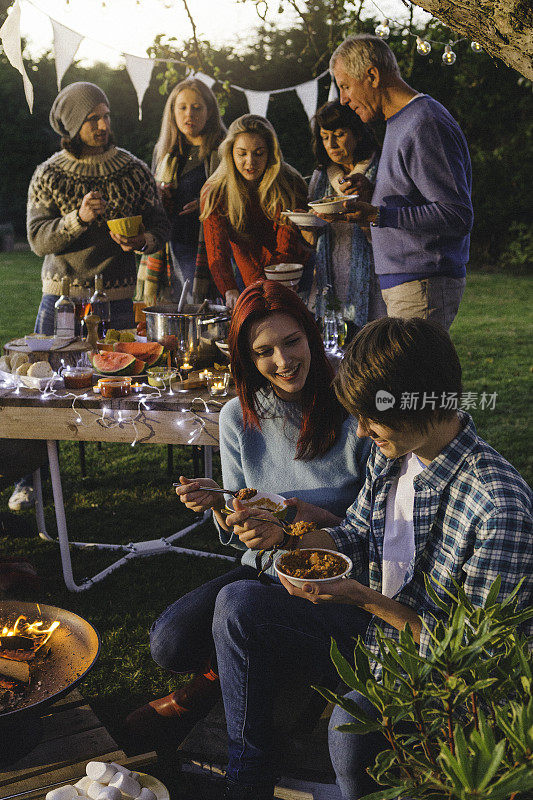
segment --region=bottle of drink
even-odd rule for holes
[[[91,308],[91,313],[100,317],[101,322],[99,326],[99,334],[100,338],[104,338],[110,322],[110,303],[108,297],[103,288],[103,275],[98,273],[95,277],[95,291],[90,300]]]
[[[75,335],[75,303],[69,298],[70,286],[70,281],[68,277],[63,277],[61,285],[61,295],[55,304],[54,323],[54,335],[61,338],[73,338]]]

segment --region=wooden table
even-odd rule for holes
[[[156,761],[156,753],[148,753],[128,759],[77,690],[45,710],[40,720],[42,736],[35,747],[18,761],[0,768],[0,799],[41,800],[53,786],[74,783],[85,774],[85,765],[91,760],[115,761],[126,765],[134,771]]]
[[[57,451],[57,441],[106,441],[133,444],[151,443],[202,446],[204,457],[204,475],[210,477],[212,473],[212,449],[218,442],[218,411],[229,397],[214,399],[209,397],[206,391],[191,390],[184,393],[162,393],[148,386],[140,393],[125,398],[105,400],[91,390],[73,391],[62,389],[40,392],[0,382],[0,438],[15,438],[47,440],[48,453],[58,533],[57,541],[46,532],[39,469],[34,475],[37,522],[41,538],[59,543],[65,585],[72,591],[84,591],[132,559],[172,551],[212,558],[223,558],[234,561],[233,557],[175,546],[173,542],[181,538],[210,518],[210,512],[206,512],[192,524],[168,537],[123,545],[69,541]],[[70,546],[116,551],[125,554],[102,571],[78,585],[73,578]]]

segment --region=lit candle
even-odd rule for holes
[[[224,383],[221,381],[219,381],[214,383],[212,388],[213,394],[221,394],[224,390]]]
[[[210,374],[209,370],[205,369],[199,373],[199,379],[202,381],[207,381],[207,379]]]

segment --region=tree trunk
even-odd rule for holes
[[[447,25],[453,30],[479,43],[487,53],[498,58],[527,78],[533,81],[533,9],[531,0],[413,0],[413,2]]]

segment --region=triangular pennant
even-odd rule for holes
[[[58,92],[61,88],[61,82],[67,70],[71,64],[75,56],[80,44],[83,39],[82,35],[64,26],[50,17],[53,29],[54,49]]]
[[[270,97],[270,93],[250,90],[244,90],[245,95],[248,103],[249,113],[258,115],[264,117],[266,117],[267,110]]]
[[[318,98],[318,81],[315,79],[296,86],[296,92],[303,106],[308,118],[311,119],[316,110]]]
[[[125,54],[126,66],[127,70],[136,92],[138,100],[139,116],[140,121],[142,118],[142,104],[145,93],[150,83],[152,73],[154,65],[154,61],[150,59],[134,56],[129,54]]]
[[[12,66],[19,71],[22,76],[26,99],[31,113],[33,108],[33,87],[27,75],[22,58],[20,27],[20,17],[21,13],[20,9],[19,0],[15,0],[10,13],[0,29],[0,39],[2,43],[5,54]]]
[[[339,97],[337,87],[334,79],[332,77],[328,96],[328,102],[331,102],[339,99]]]
[[[205,84],[210,88],[212,88],[216,81],[215,79],[201,72],[196,72],[192,77],[201,81]]]

